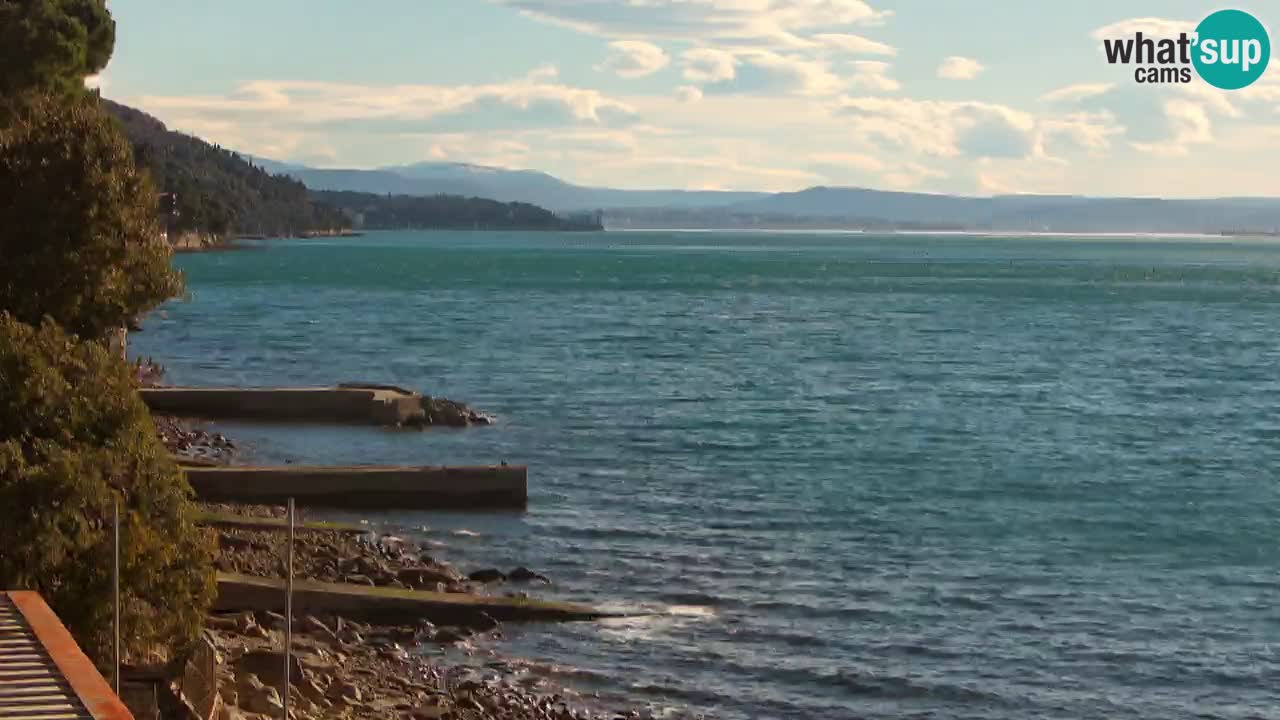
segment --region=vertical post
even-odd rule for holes
[[[291,639],[293,619],[292,604],[294,569],[293,565],[294,557],[295,523],[295,498],[289,497],[287,508],[289,534],[288,535],[285,621],[286,619],[284,663],[282,696],[283,714],[283,720],[289,719],[290,692]]]
[[[119,697],[120,689],[121,658],[120,581],[120,503],[117,496],[114,500],[113,523],[113,538],[114,542],[113,561],[113,634],[114,638],[113,661],[114,666],[113,681],[115,694]]]

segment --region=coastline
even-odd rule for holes
[[[359,618],[333,612],[294,615],[292,652],[296,669],[290,676],[290,703],[303,717],[338,716],[371,720],[394,715],[421,720],[450,717],[459,720],[593,720],[643,717],[640,711],[606,706],[597,696],[582,694],[537,671],[539,664],[502,654],[503,623],[481,612],[463,621],[437,625],[427,617],[406,625],[401,618]],[[528,568],[476,568],[465,574],[438,556],[441,544],[423,545],[369,527],[310,521],[310,512],[299,508],[293,561],[296,579],[340,583],[353,586],[423,590],[471,596],[530,598],[554,580]],[[276,716],[282,709],[284,618],[279,613],[244,610],[208,613],[205,636],[215,649],[219,720],[252,720],[258,716]],[[288,546],[283,506],[200,502],[201,521],[217,542],[214,570],[263,578],[284,579]],[[177,462],[230,466],[247,460],[237,443],[195,419],[154,415],[158,435]]]

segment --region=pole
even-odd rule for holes
[[[290,694],[291,637],[293,616],[292,611],[292,599],[294,572],[295,509],[294,498],[289,497],[287,509],[289,533],[288,537],[287,562],[285,629],[285,646],[282,697],[283,713],[283,719],[288,720],[289,716]]]
[[[114,551],[113,556],[113,611],[114,617],[113,624],[114,646],[113,656],[114,666],[113,681],[115,694],[119,697],[120,689],[121,658],[120,583],[120,503],[117,496],[114,500],[113,523]]]

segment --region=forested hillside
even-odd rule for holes
[[[368,229],[425,229],[602,230],[598,215],[590,214],[564,218],[538,206],[525,203],[507,203],[481,198],[465,198],[454,195],[412,196],[402,195],[376,195],[368,193],[317,191],[311,195],[323,204],[339,208],[355,220],[356,225]]]
[[[134,149],[136,162],[150,169],[158,192],[176,193],[178,214],[172,228],[177,231],[194,230],[222,235],[237,234],[276,236],[298,235],[311,231],[325,231],[349,227],[350,221],[338,210],[312,201],[305,186],[295,179],[271,174],[238,154],[195,137],[168,130],[159,120],[138,110],[103,99],[104,106],[120,120]]]

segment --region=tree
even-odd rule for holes
[[[0,277],[0,309],[33,326],[47,316],[85,339],[97,339],[181,291],[181,277],[171,266],[169,248],[160,235],[156,194],[145,172],[134,167],[132,150],[94,97],[80,97],[65,103],[49,96],[36,99],[19,114],[14,125],[0,132],[0,252],[5,268]]]
[[[0,120],[12,113],[31,93],[70,97],[83,93],[85,78],[101,71],[107,64],[114,49],[115,26],[104,0],[0,0]]]
[[[0,587],[39,590],[90,656],[105,668],[111,659],[113,501],[121,501],[121,545],[122,633],[129,659],[154,658],[153,652],[180,653],[197,635],[213,594],[212,549],[208,533],[196,526],[190,488],[162,446],[125,365],[99,344],[79,342],[47,320],[35,328],[0,312],[0,549]]]

